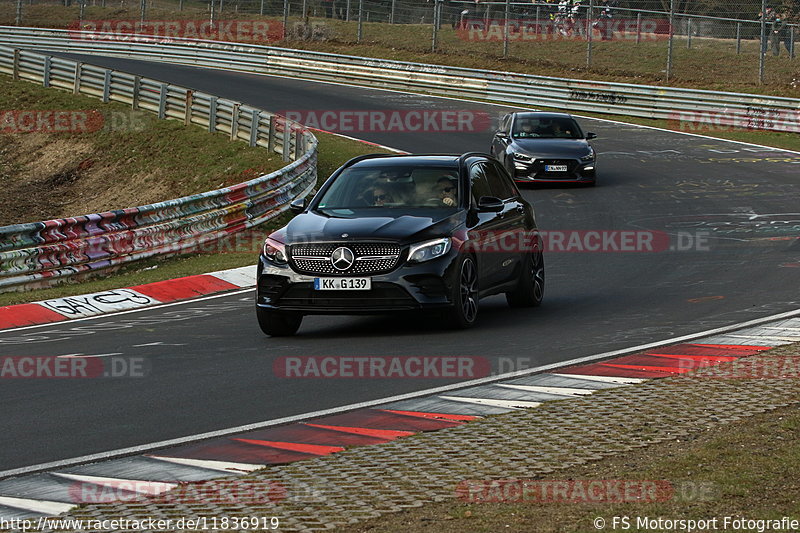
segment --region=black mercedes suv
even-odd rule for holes
[[[510,305],[517,307],[539,306],[544,292],[544,268],[541,242],[531,205],[523,199],[504,167],[487,154],[470,153],[461,155],[371,155],[354,158],[333,173],[310,202],[299,198],[290,205],[297,216],[266,239],[258,264],[256,309],[259,325],[265,334],[276,336],[295,334],[305,314],[374,314],[419,310],[441,313],[449,325],[465,329],[476,323],[480,298],[504,292]]]

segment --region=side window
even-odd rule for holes
[[[499,130],[506,133],[510,133],[511,128],[511,124],[513,116],[512,114],[508,114],[502,119],[501,124]]]
[[[472,204],[477,205],[479,199],[483,196],[493,196],[487,177],[486,169],[484,163],[475,163],[470,170],[470,176]]]
[[[480,163],[485,169],[485,174],[491,191],[492,191],[491,195],[501,199],[502,200],[506,200],[515,196],[516,196],[516,191],[513,185],[497,166],[493,162]]]

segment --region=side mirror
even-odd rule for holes
[[[290,204],[290,211],[295,214],[299,214],[303,212],[307,206],[307,202],[306,198],[295,198]]]
[[[597,137],[596,133],[591,132],[587,132],[586,137],[587,140],[589,140],[597,138]]]
[[[500,139],[508,139],[509,137],[508,133],[501,131],[497,131],[495,134],[496,137]]]
[[[478,202],[478,210],[482,212],[499,212],[503,210],[504,206],[503,201],[496,197],[486,196],[482,196]]]

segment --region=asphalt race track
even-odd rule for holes
[[[5,380],[1,388],[0,471],[339,406],[447,384],[445,379],[283,379],[273,375],[273,359],[286,355],[472,355],[488,357],[496,370],[507,371],[618,349],[800,308],[800,154],[583,118],[584,129],[598,133],[599,172],[597,188],[526,188],[524,194],[535,207],[540,227],[546,231],[658,231],[670,235],[652,251],[550,251],[546,254],[547,284],[544,306],[531,310],[511,310],[501,296],[482,301],[478,328],[463,332],[443,331],[422,317],[306,317],[297,338],[270,339],[262,335],[255,321],[252,292],[68,324],[0,332],[0,355],[120,354],[145,360],[147,372],[144,378],[61,380]],[[301,110],[467,110],[484,112],[496,118],[508,108],[460,101],[272,77],[212,71],[84,55],[84,61],[183,85],[273,111]],[[487,151],[493,128],[475,132],[347,132],[353,136],[412,152],[444,152]]]

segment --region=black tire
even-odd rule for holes
[[[259,326],[264,334],[271,336],[292,336],[297,332],[302,322],[303,316],[298,313],[292,313],[270,310],[257,307],[256,309]]]
[[[478,314],[478,272],[475,260],[472,256],[466,255],[460,257],[456,265],[451,300],[454,305],[445,315],[446,322],[450,327],[458,329],[466,329],[475,325]]]
[[[506,293],[506,298],[509,305],[514,308],[531,307],[536,307],[540,306],[543,299],[545,284],[545,276],[543,256],[541,252],[534,252],[536,253],[527,254],[522,267],[519,280],[515,290]]]

